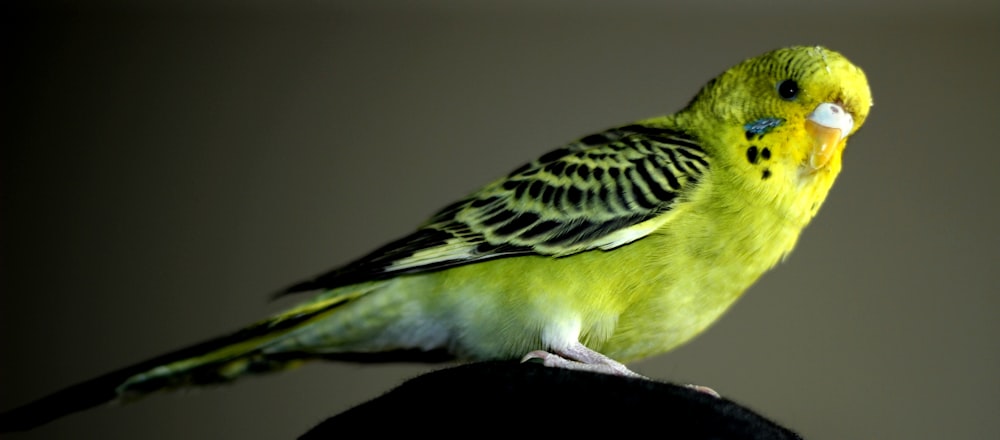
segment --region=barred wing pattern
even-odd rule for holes
[[[667,221],[667,213],[678,198],[696,182],[709,166],[709,157],[693,138],[680,131],[639,125],[629,125],[589,136],[542,156],[468,197],[443,209],[413,234],[388,244],[352,263],[286,289],[283,293],[332,288],[409,273],[426,272],[488,259],[528,254],[562,256],[593,249],[611,249],[642,238]]]

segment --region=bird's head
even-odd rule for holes
[[[865,73],[839,53],[817,46],[800,46],[780,49],[749,59],[727,71],[709,83],[692,101],[687,111],[714,120],[712,125],[726,127],[718,144],[734,148],[730,153],[743,155],[748,144],[762,143],[773,145],[771,155],[798,164],[802,175],[810,175],[825,171],[839,171],[841,154],[848,138],[863,125],[873,102]]]

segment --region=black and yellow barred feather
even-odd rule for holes
[[[407,273],[437,270],[489,259],[530,254],[564,256],[598,248],[608,250],[628,243],[646,235],[631,228],[657,218],[669,209],[710,167],[710,158],[694,137],[681,131],[633,124],[591,135],[545,154],[470,196],[441,210],[414,233],[384,246],[351,264],[286,289],[284,293],[341,287],[362,280],[384,279]]]

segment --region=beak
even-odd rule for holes
[[[813,171],[817,171],[825,167],[836,152],[840,150],[846,137],[852,131],[854,124],[853,117],[839,105],[834,103],[821,103],[807,117],[805,127],[812,140],[812,146],[809,158],[809,164]]]

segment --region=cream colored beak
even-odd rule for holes
[[[805,127],[812,139],[813,143],[809,159],[809,165],[815,171],[824,168],[839,149],[846,136],[852,131],[854,124],[853,117],[838,104],[830,103],[821,103],[807,117]]]

